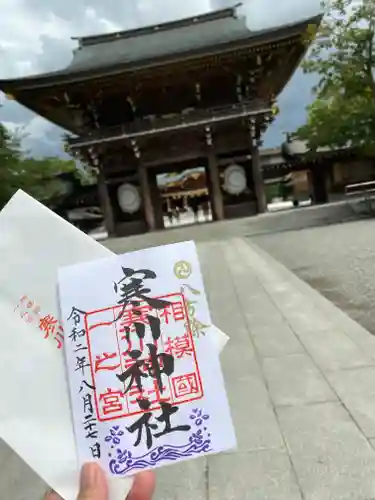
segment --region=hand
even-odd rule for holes
[[[105,474],[98,464],[94,463],[89,463],[82,467],[80,479],[80,489],[77,500],[108,500],[108,488]],[[134,477],[134,481],[133,486],[126,499],[127,500],[151,500],[155,489],[155,474],[151,471],[139,472]],[[53,492],[46,495],[45,500],[63,500],[57,493]]]

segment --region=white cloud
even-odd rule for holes
[[[103,32],[110,32],[119,31],[123,28],[120,24],[116,23],[109,19],[104,18],[99,16],[96,10],[92,7],[87,7],[85,10],[85,17],[86,21],[89,25],[101,27]]]
[[[33,67],[33,62],[30,60],[19,60],[14,63],[15,72],[19,75],[27,75],[32,73]]]
[[[43,118],[39,116],[35,116],[28,124],[25,128],[25,133],[30,135],[35,139],[42,139],[47,140],[47,135],[50,128],[50,123]]]
[[[255,30],[262,29],[283,24],[292,23],[301,19],[316,15],[320,10],[321,0],[284,0],[278,4],[275,0],[243,0],[241,9],[246,15],[249,28]],[[237,2],[231,0],[211,0],[213,8],[222,8],[231,6]]]
[[[3,125],[12,133],[16,133],[19,129],[20,125],[18,123],[9,121],[2,121]]]
[[[132,28],[142,25],[156,23],[205,12],[213,9],[235,4],[235,0],[191,0],[187,2],[174,0],[128,0],[121,2],[117,0],[58,0],[1,0],[0,33],[0,78],[13,78],[31,74],[60,69],[69,64],[75,44],[70,38],[73,37]],[[300,18],[315,14],[319,7],[319,0],[285,0],[275,8],[275,0],[246,0],[244,8],[246,12],[250,29],[257,29],[277,24],[294,21]],[[37,117],[14,102],[7,102],[0,110],[0,120],[24,126],[28,133],[28,143],[38,151],[51,150],[51,144],[55,141],[57,155],[61,150],[59,140],[60,130],[39,117]]]

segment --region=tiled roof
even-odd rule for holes
[[[313,24],[319,24],[321,15],[294,23],[280,26],[264,30],[252,31],[247,27],[245,16],[239,14],[236,6],[204,15],[149,27],[104,35],[79,38],[79,47],[75,50],[73,59],[69,66],[63,70],[12,80],[0,80],[0,87],[6,92],[10,91],[12,86],[18,87],[41,86],[48,83],[50,79],[57,80],[82,79],[93,74],[111,73],[117,68],[127,68],[150,63],[155,64],[161,60],[179,58],[192,53],[207,53],[219,51],[229,43],[243,41],[252,45],[259,45],[275,40],[286,38],[291,35],[303,33],[307,26]]]

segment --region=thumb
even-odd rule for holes
[[[105,475],[103,471],[97,463],[87,463],[82,467],[80,479],[80,489],[77,500],[108,500],[108,488],[106,479]]]
[[[50,491],[45,495],[44,500],[63,500],[62,497],[55,492],[54,491]]]
[[[156,484],[155,473],[150,470],[148,471],[144,471],[139,473],[134,476],[134,480],[132,488],[128,495],[126,500],[151,500],[153,496],[155,489],[155,482]]]

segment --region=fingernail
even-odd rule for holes
[[[97,486],[99,470],[98,472],[98,465],[94,463],[87,463],[82,467],[81,476],[81,489],[85,490],[94,488]]]
[[[45,493],[44,500],[63,500],[61,496],[57,494],[54,490],[50,489]]]

